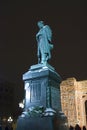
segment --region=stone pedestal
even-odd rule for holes
[[[36,117],[31,117],[27,116],[23,117],[19,117],[17,124],[17,129],[15,130],[68,130],[67,121],[67,120],[63,113],[61,112],[60,112],[54,116],[48,116],[38,117],[40,116]]]
[[[63,112],[62,114],[61,107],[60,90],[61,77],[60,76],[55,70],[53,67],[48,64],[38,64],[30,67],[29,71],[24,74],[23,75],[24,84],[25,94],[25,98],[24,111],[20,117],[18,119],[17,126],[17,130],[66,130],[68,129],[67,124],[67,119],[64,114]]]

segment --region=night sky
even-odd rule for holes
[[[53,37],[52,40],[54,45],[54,49],[52,51],[52,58],[50,62],[50,63],[61,76],[63,80],[70,77],[74,77],[78,80],[87,80],[87,7],[85,1],[86,0],[75,0],[75,2],[70,0],[57,0],[57,2],[54,1],[56,0],[37,1],[39,0],[23,0],[25,1],[20,0],[10,1],[6,0],[0,1],[0,78],[6,79],[6,80],[14,82],[21,82],[22,78],[22,74],[26,72],[30,67],[32,65],[37,64],[37,45],[36,41],[35,36],[38,30],[37,23],[38,20],[42,20],[51,27],[53,33]]]

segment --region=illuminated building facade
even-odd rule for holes
[[[60,89],[61,89],[61,97],[62,111],[64,112],[68,119],[68,123],[70,127],[70,125],[75,126],[77,124],[78,124],[82,127],[83,126],[87,126],[87,80],[81,81],[76,81],[76,79],[74,78],[69,78],[67,79],[63,81],[62,81]]]

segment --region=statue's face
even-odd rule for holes
[[[41,22],[38,22],[38,27],[41,28],[45,25]]]

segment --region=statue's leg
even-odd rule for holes
[[[46,57],[47,54],[43,53],[42,52],[41,59],[41,63],[46,63],[47,62]]]
[[[38,59],[38,63],[42,62],[41,61],[41,52],[39,46],[38,49],[38,54],[37,52]]]

